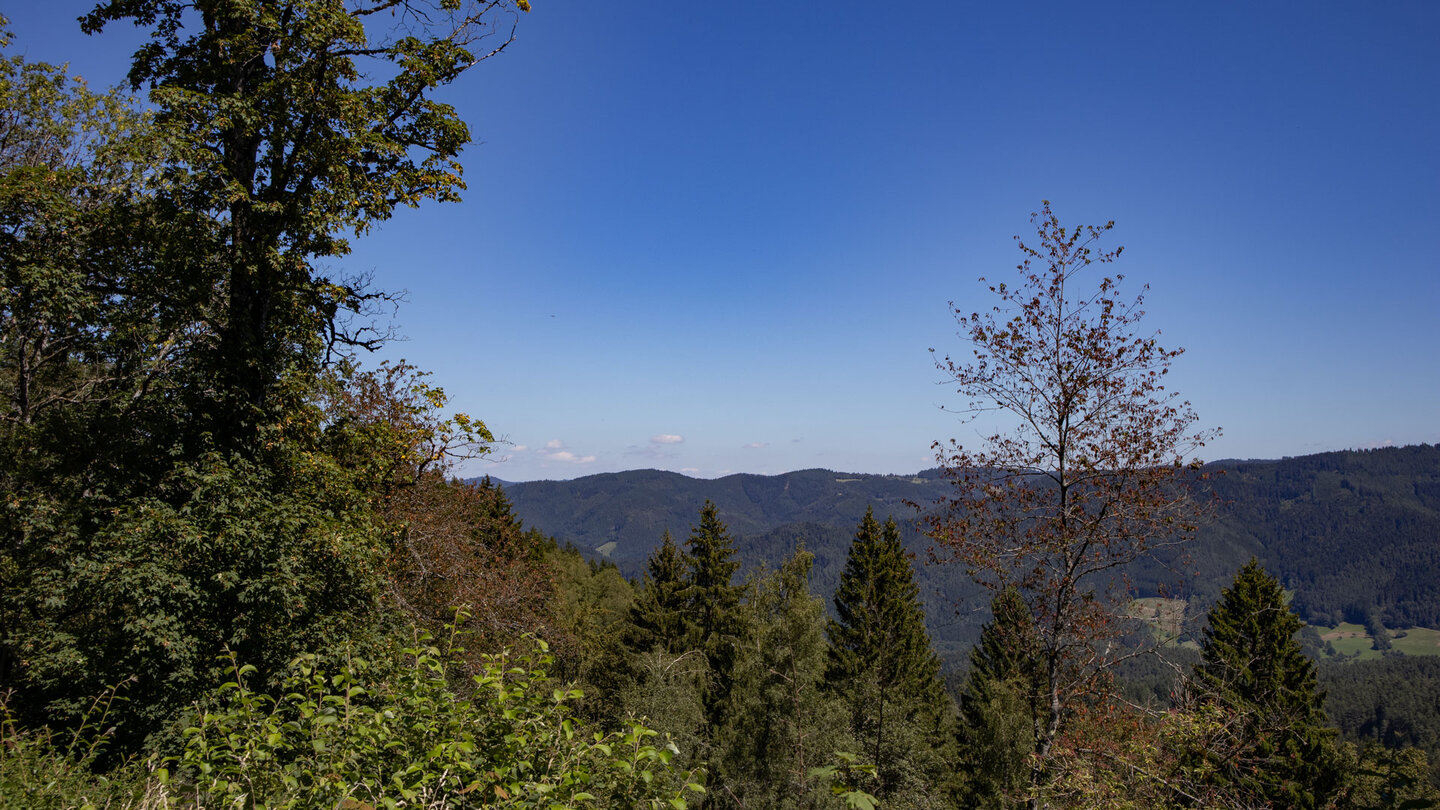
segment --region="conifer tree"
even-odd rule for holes
[[[779,571],[758,579],[745,612],[747,625],[736,662],[734,680],[723,727],[718,735],[714,760],[718,782],[710,791],[734,798],[739,806],[777,809],[844,807],[844,801],[830,792],[812,770],[835,761],[836,751],[854,751],[842,700],[823,689],[827,653],[824,602],[810,592],[808,580],[814,556],[801,546]]]
[[[629,623],[624,632],[623,643],[632,654],[642,654],[658,649],[674,655],[685,651],[689,634],[685,595],[688,562],[684,553],[674,542],[670,532],[665,530],[660,547],[649,556],[646,570],[642,576],[642,585],[630,610]]]
[[[1029,784],[1028,756],[1036,747],[1036,724],[1043,715],[1036,706],[1041,687],[1039,643],[1035,634],[1031,612],[1018,591],[1011,586],[998,593],[991,603],[992,620],[984,626],[979,642],[971,649],[968,680],[960,701],[960,769],[963,779],[963,806],[979,808],[1020,807]]]
[[[1219,779],[1229,782],[1233,789],[1260,804],[1279,807],[1308,808],[1323,807],[1340,786],[1332,730],[1327,728],[1322,695],[1318,689],[1314,664],[1305,656],[1295,636],[1304,624],[1288,607],[1279,583],[1253,559],[1240,571],[1211,613],[1194,678],[1201,699],[1234,715],[1226,743],[1207,753]]]
[[[711,680],[705,699],[706,717],[712,728],[718,728],[722,708],[729,693],[741,624],[740,610],[743,587],[731,583],[739,563],[734,558],[734,546],[726,526],[719,520],[714,502],[707,500],[701,511],[699,524],[693,528],[687,546],[686,560],[689,564],[689,574],[685,586],[679,592],[689,613],[689,648],[702,650],[709,665]]]
[[[836,619],[829,622],[826,629],[831,643],[826,682],[850,706],[852,730],[860,745],[859,756],[877,766],[880,783],[875,794],[884,802],[907,806],[945,806],[950,777],[953,707],[939,679],[939,661],[931,648],[910,560],[903,548],[893,519],[880,526],[869,508],[852,543],[834,600]]]

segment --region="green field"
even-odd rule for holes
[[[1356,656],[1361,659],[1380,658],[1382,653],[1373,649],[1373,639],[1367,634],[1363,624],[1343,623],[1335,627],[1314,626],[1324,640],[1329,642],[1339,655]],[[1400,630],[1391,630],[1392,649],[1407,655],[1440,655],[1440,630],[1428,628],[1409,628]]]

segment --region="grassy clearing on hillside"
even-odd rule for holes
[[[1406,630],[1392,631],[1392,647],[1409,655],[1440,655],[1440,630],[1428,628],[1411,628]],[[1403,637],[1395,638],[1396,633],[1405,633]]]
[[[1373,638],[1368,635],[1363,624],[1343,623],[1332,628],[1321,625],[1314,625],[1322,639],[1331,643],[1337,653],[1346,656],[1356,656],[1362,660],[1380,658],[1383,654],[1373,648]],[[1440,655],[1440,630],[1428,628],[1410,628],[1391,631],[1392,649],[1407,655]]]
[[[1176,638],[1182,630],[1187,602],[1183,599],[1170,599],[1158,597],[1148,597],[1132,600],[1129,609],[1130,615],[1147,623],[1160,641],[1169,642]]]

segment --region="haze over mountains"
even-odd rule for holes
[[[1225,472],[1206,483],[1217,499],[1216,512],[1181,556],[1136,566],[1127,572],[1139,596],[1170,594],[1187,597],[1186,622],[1198,622],[1237,569],[1254,555],[1293,592],[1293,606],[1307,622],[1332,625],[1342,620],[1359,621],[1374,613],[1389,627],[1440,626],[1440,446],[1418,445],[1362,451],[1341,451],[1276,460],[1215,462],[1206,471]],[[637,577],[667,528],[682,543],[706,498],[715,502],[734,539],[743,567],[775,566],[801,541],[817,556],[811,587],[824,596],[833,591],[856,527],[868,506],[881,518],[894,515],[915,558],[917,573],[938,652],[951,659],[972,642],[985,618],[986,598],[958,565],[928,565],[930,542],[914,527],[918,511],[907,504],[930,504],[947,493],[950,486],[935,469],[908,476],[854,474],[812,469],[771,476],[741,474],[708,481],[650,469],[602,474],[570,480],[503,484],[517,515],[530,525],[597,558],[612,560],[626,576]]]

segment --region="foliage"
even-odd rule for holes
[[[830,645],[825,679],[829,691],[844,702],[850,716],[850,727],[863,756],[878,769],[877,798],[917,807],[942,805],[951,767],[953,708],[939,678],[939,661],[932,650],[910,560],[900,542],[898,529],[892,518],[881,527],[869,509],[856,531],[834,600],[836,618],[826,625]]]
[[[635,676],[621,639],[636,595],[634,589],[613,564],[586,560],[574,546],[553,547],[545,554],[545,566],[554,582],[547,607],[549,629],[548,638],[556,658],[556,673],[564,679],[578,683],[588,696],[577,704],[577,709],[585,718],[616,728],[626,718],[620,693]]]
[[[1392,750],[1415,747],[1425,753],[1432,769],[1430,780],[1440,787],[1440,657],[1392,657],[1374,660],[1337,663],[1323,662],[1318,667],[1318,681],[1326,691],[1326,714],[1339,729],[1341,737],[1363,748],[1375,743]]]
[[[688,781],[678,790],[660,790],[675,752],[672,746],[657,743],[655,733],[637,724],[612,734],[588,733],[569,718],[567,704],[581,695],[552,685],[545,670],[551,661],[541,643],[537,652],[494,654],[462,690],[451,688],[446,652],[429,644],[406,651],[408,663],[388,682],[372,678],[368,663],[357,658],[336,673],[323,670],[312,656],[296,659],[277,697],[249,690],[244,681],[251,667],[234,666],[234,680],[223,685],[186,732],[185,750],[171,758],[163,775],[175,800],[220,805],[242,800],[260,806],[334,807],[346,804],[470,807],[685,807],[684,794],[702,791],[697,782]]]
[[[1342,807],[1363,810],[1386,808],[1405,808],[1415,810],[1440,807],[1440,790],[1430,781],[1431,767],[1424,752],[1416,748],[1388,749],[1372,743],[1357,748],[1354,744],[1346,743],[1340,747],[1341,769],[1346,775],[1346,785],[1338,804]]]
[[[1233,717],[1226,732],[1232,743],[1206,755],[1212,762],[1216,781],[1231,785],[1257,802],[1297,808],[1322,807],[1338,789],[1340,777],[1335,757],[1333,730],[1327,728],[1322,695],[1318,690],[1314,663],[1305,658],[1295,637],[1303,624],[1287,606],[1280,584],[1253,560],[1241,570],[1210,615],[1202,647],[1202,658],[1194,673],[1196,692],[1202,702],[1219,707]]]
[[[344,332],[341,314],[361,311],[376,298],[360,282],[331,279],[315,272],[315,261],[347,253],[346,231],[361,234],[402,206],[416,206],[425,199],[454,200],[463,186],[457,156],[470,135],[451,107],[432,96],[479,61],[507,44],[515,7],[498,2],[376,0],[340,4],[331,0],[204,2],[195,7],[166,0],[102,0],[82,23],[92,33],[124,19],[150,31],[150,41],[135,53],[130,73],[133,88],[149,85],[157,126],[177,151],[171,165],[190,179],[173,197],[177,205],[223,223],[214,256],[223,273],[212,322],[217,324],[204,364],[213,382],[197,405],[203,425],[220,439],[222,448],[248,450],[257,427],[292,406],[278,382],[293,375],[310,376],[336,344],[374,346],[384,332]]]
[[[800,547],[780,569],[755,581],[746,611],[747,623],[734,671],[734,683],[715,746],[713,794],[727,796],[737,807],[796,808],[845,807],[844,799],[831,793],[827,781],[812,773],[818,764],[836,761],[837,753],[853,748],[842,703],[824,689],[826,646],[823,601],[809,593],[810,554]]]
[[[683,551],[677,548],[668,530],[663,533],[661,544],[649,557],[636,600],[632,606],[624,636],[624,644],[633,654],[641,654],[659,648],[673,655],[684,652],[690,633],[686,588],[688,572],[687,559]]]
[[[714,503],[707,501],[700,513],[700,522],[692,528],[686,551],[689,572],[680,593],[692,617],[686,626],[689,648],[701,650],[706,657],[710,678],[705,691],[706,719],[712,729],[719,727],[722,713],[730,691],[739,640],[742,631],[740,608],[744,587],[732,583],[739,564],[734,558],[734,547],[725,525],[720,521]]]
[[[1018,807],[1029,792],[1030,756],[1035,749],[1037,727],[1045,718],[1039,700],[1044,687],[1039,666],[1038,640],[1029,608],[1016,588],[1005,588],[991,602],[992,619],[983,629],[980,640],[971,650],[968,677],[960,701],[960,738],[959,769],[964,780],[963,793],[966,805],[978,808]]]
[[[110,680],[137,677],[118,710],[125,748],[133,745],[218,680],[214,659],[227,646],[272,673],[301,650],[327,651],[345,642],[361,644],[378,630],[381,537],[342,473],[324,458],[300,453],[270,468],[215,452],[180,463],[147,495],[113,507],[105,522],[87,534],[45,523],[52,516],[37,509],[16,527],[23,561],[7,584],[5,597],[13,620],[6,628],[6,645],[15,667],[10,683],[20,688],[18,710],[30,720],[74,721]],[[46,502],[37,497],[24,502],[33,508]]]
[[[1107,276],[1089,286],[1077,277],[1092,264],[1113,262],[1121,251],[1097,252],[1096,243],[1114,225],[1064,229],[1047,204],[1033,218],[1040,242],[1038,249],[1021,242],[1020,284],[987,283],[1000,302],[987,313],[955,311],[962,337],[972,345],[972,361],[942,360],[937,365],[967,399],[966,413],[972,417],[998,411],[1010,424],[987,437],[981,450],[969,450],[957,441],[935,446],[942,466],[955,483],[954,493],[930,519],[930,535],[989,587],[1018,586],[1035,617],[1046,718],[1037,729],[1032,781],[1038,789],[1049,779],[1047,761],[1070,708],[1102,687],[1098,676],[1114,662],[1105,641],[1116,637],[1126,595],[1117,585],[1121,568],[1163,546],[1179,542],[1194,530],[1195,507],[1186,494],[1186,471],[1197,464],[1188,457],[1208,436],[1190,432],[1196,418],[1189,405],[1164,388],[1164,377],[1180,351],[1163,349],[1153,336],[1138,332],[1144,295],[1127,302],[1117,296],[1122,276]]]
[[[152,806],[157,794],[164,792],[134,762],[102,776],[96,774],[96,767],[109,736],[106,726],[118,690],[111,688],[92,704],[80,725],[66,732],[58,732],[48,727],[24,728],[8,710],[8,695],[0,695],[0,810],[65,810],[70,808],[129,807]]]

